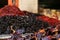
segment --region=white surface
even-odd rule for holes
[[[38,11],[38,0],[19,0],[19,7],[21,10],[25,10],[30,12],[37,13]]]
[[[0,39],[6,39],[11,38],[11,35],[7,34],[2,34],[1,36],[0,34]]]

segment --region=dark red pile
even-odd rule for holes
[[[0,9],[0,16],[9,15],[24,15],[24,14],[18,7],[14,6],[6,6]]]
[[[41,20],[47,22],[51,25],[56,25],[60,23],[60,20],[54,19],[55,18],[50,18],[46,16],[39,16],[38,15],[37,20]]]

